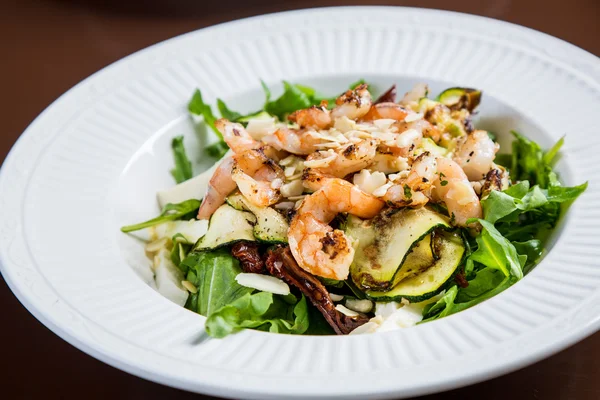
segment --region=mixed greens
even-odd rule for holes
[[[425,206],[416,206],[418,190],[406,184],[399,195],[403,202],[385,199],[385,207],[372,218],[341,211],[330,224],[333,230],[351,238],[353,259],[346,279],[309,273],[295,254],[297,263],[284,254],[288,249],[288,228],[302,208],[302,201],[319,189],[301,189],[301,194],[282,199],[278,204],[292,203],[283,207],[258,207],[242,192],[229,193],[224,203],[212,213],[210,221],[195,219],[203,202],[197,198],[165,204],[159,216],[143,223],[122,227],[123,233],[148,229],[152,239],[147,247],[157,278],[157,284],[188,309],[206,317],[206,333],[218,339],[247,328],[277,333],[306,334],[358,333],[389,329],[408,326],[441,318],[469,308],[498,294],[522,279],[544,256],[546,241],[568,207],[587,188],[587,183],[572,187],[563,186],[553,168],[565,138],[546,151],[521,133],[513,132],[512,153],[496,155],[494,171],[472,185],[479,188],[480,218],[471,218],[463,224],[456,223],[456,216],[443,201],[431,201]],[[442,139],[426,139],[407,156],[414,162],[423,154],[449,158],[462,138],[473,133],[470,115],[481,99],[481,91],[451,87],[434,100],[427,98],[428,91],[406,94],[402,107],[426,121],[442,133]],[[337,99],[320,96],[313,88],[283,81],[283,94],[274,99],[267,85],[262,82],[266,100],[260,110],[246,114],[229,109],[222,99],[216,99],[220,117],[243,127],[258,120],[274,121],[277,126],[298,129],[298,125],[284,122],[298,110],[333,110]],[[204,101],[201,91],[197,89],[188,105],[190,113],[197,116],[215,133],[218,141],[204,149],[206,156],[221,159],[230,150],[211,106]],[[182,136],[172,140],[174,163],[171,173],[177,184],[195,179]],[[407,177],[396,178],[397,173],[368,171],[352,182],[361,190],[369,192],[361,179],[381,176],[386,190]],[[279,163],[284,167],[311,161],[292,154]],[[396,93],[394,87],[381,96],[383,104],[392,104]],[[436,178],[439,186],[445,187],[450,179],[440,172]],[[306,180],[309,168],[305,167],[299,179]],[[363,81],[358,81],[349,88],[366,87]],[[356,131],[362,129],[358,118],[353,126]],[[258,266],[255,272],[248,270],[253,263]],[[269,278],[255,280],[259,273]],[[293,180],[286,177],[285,184],[294,184]],[[212,172],[201,181],[207,184]]]

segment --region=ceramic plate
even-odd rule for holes
[[[369,7],[316,9],[262,16],[224,24],[183,35],[136,53],[100,71],[63,95],[31,124],[6,159],[0,177],[0,250],[3,276],[20,301],[44,324],[76,347],[117,368],[163,384],[213,395],[263,399],[401,397],[440,391],[484,380],[530,364],[575,343],[600,328],[600,211],[597,207],[600,143],[596,113],[600,110],[600,60],[565,42],[525,28],[475,16],[420,9]],[[260,106],[263,100],[259,77],[276,90],[281,79],[312,85],[332,95],[361,77],[381,90],[396,82],[402,92],[417,82],[429,82],[433,92],[454,85],[482,88],[484,97],[477,124],[507,137],[509,129],[519,130],[546,146],[568,134],[558,171],[567,185],[590,181],[590,186],[564,218],[542,263],[518,284],[483,304],[447,318],[401,331],[346,337],[298,337],[247,331],[217,341],[203,334],[204,318],[171,303],[154,291],[140,245],[118,231],[121,225],[156,215],[155,191],[171,186],[169,140],[182,133],[197,150],[206,138],[194,130],[185,106],[195,87],[200,87],[209,102],[222,97],[232,108],[247,112]],[[195,160],[198,172],[209,165],[207,160]]]

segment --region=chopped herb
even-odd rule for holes
[[[406,198],[407,199],[411,199],[412,197],[412,192],[409,186],[405,184],[403,188],[404,188],[404,195]]]

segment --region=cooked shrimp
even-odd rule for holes
[[[352,120],[358,119],[364,116],[369,110],[371,108],[372,100],[366,84],[361,84],[354,89],[347,91],[336,99],[336,107],[331,112],[331,116],[333,119],[342,117],[344,116]]]
[[[377,151],[377,141],[370,139],[355,143],[351,143],[343,147],[334,153],[333,160],[323,166],[317,166],[313,168],[322,172],[322,173],[337,177],[344,177],[351,173],[359,171],[372,163]],[[311,161],[315,161],[319,159],[321,153],[313,153],[306,158],[309,166]]]
[[[297,123],[302,128],[327,129],[332,123],[330,112],[327,108],[327,101],[323,100],[319,106],[313,106],[306,109],[299,110],[294,112],[288,116],[289,120]]]
[[[232,169],[234,162],[231,156],[224,159],[218,167],[209,182],[206,193],[198,212],[197,218],[201,220],[204,219],[209,219],[216,209],[224,203],[226,197],[236,188],[236,184],[232,177]]]
[[[269,158],[260,150],[250,150],[242,154],[234,155],[235,162],[232,169],[232,179],[237,185],[240,191],[249,201],[258,206],[265,207],[276,203],[281,198],[280,189],[285,179],[285,174],[279,165]]]
[[[246,130],[242,124],[234,123],[226,119],[220,119],[215,122],[215,126],[223,136],[224,140],[234,153],[239,154],[249,150],[261,147],[263,144],[255,140]]]
[[[322,177],[317,181],[313,181],[314,185],[320,187],[316,192],[305,198],[292,221],[288,233],[288,239],[290,248],[295,259],[302,268],[313,275],[339,280],[345,280],[348,276],[349,268],[354,256],[354,250],[350,240],[343,231],[332,228],[329,224],[338,213],[345,212],[364,218],[372,218],[382,209],[384,202],[362,191],[352,184],[344,180],[337,178]]]
[[[468,219],[473,218],[481,218],[482,211],[479,199],[466,175],[457,163],[447,158],[441,157],[433,157],[429,152],[425,152],[415,160],[406,178],[398,179],[398,183],[390,187],[383,198],[388,204],[398,207],[408,206],[415,207],[425,205],[431,197],[436,201],[444,202],[456,225],[465,226]]]
[[[282,150],[297,155],[307,155],[319,150],[319,144],[323,143],[323,139],[313,130],[296,130],[289,128],[280,128],[271,135],[263,137],[262,141],[278,150]]]
[[[398,121],[402,121],[410,114],[414,114],[414,111],[408,109],[398,104],[391,102],[385,102],[376,104],[370,107],[369,111],[361,118],[365,121],[371,121],[381,119],[392,119]]]
[[[400,132],[404,132],[407,130],[414,130],[419,131],[422,137],[430,138],[437,143],[441,140],[441,133],[439,129],[426,120],[422,119],[420,119],[410,122],[400,121],[397,122],[392,126]]]
[[[267,157],[276,160],[278,160],[285,156],[280,150],[266,145],[262,142],[254,139],[241,124],[231,122],[225,119],[220,119],[215,122],[215,125],[222,134],[223,138],[230,148],[235,154],[241,154],[247,151],[260,149]]]
[[[499,148],[498,144],[493,142],[485,130],[477,130],[466,136],[463,143],[459,146],[454,156],[454,161],[463,169],[470,181],[477,181],[483,179],[486,175],[494,166],[495,155]]]
[[[466,226],[466,221],[471,218],[482,218],[482,210],[479,198],[475,192],[462,168],[455,162],[447,158],[439,157],[436,159],[437,165],[437,175],[433,183],[433,196],[444,202],[456,225],[461,226]]]
[[[429,152],[425,152],[418,156],[413,163],[406,177],[398,179],[396,184],[389,188],[383,198],[389,204],[396,207],[412,206],[410,207],[418,207],[426,204],[429,200],[432,183],[436,179],[437,165],[436,157],[431,156]]]

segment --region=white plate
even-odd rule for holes
[[[600,327],[600,211],[595,207],[599,184],[594,175],[600,168],[597,112],[600,108],[600,63],[597,58],[565,42],[525,28],[478,17],[438,11],[396,8],[367,7],[318,9],[255,17],[194,32],[148,48],[100,71],[65,94],[36,119],[18,141],[5,162],[0,178],[0,244],[3,276],[23,304],[48,327],[75,346],[113,366],[148,379],[184,389],[223,396],[259,398],[353,398],[410,396],[443,390],[491,378],[539,360],[595,332]],[[188,135],[187,141],[198,140],[184,108],[194,88],[200,86],[209,102],[220,96],[236,109],[251,110],[263,103],[258,81],[261,77],[274,86],[281,79],[315,85],[330,94],[359,78],[365,78],[381,89],[395,81],[404,90],[417,81],[430,81],[434,92],[448,85],[480,87],[485,92],[480,124],[505,135],[510,128],[521,130],[546,145],[568,134],[559,169],[567,185],[590,180],[588,191],[573,205],[549,254],[533,272],[511,289],[476,307],[441,320],[402,331],[347,337],[298,337],[247,331],[218,341],[203,335],[203,318],[166,301],[144,282],[150,276],[130,265],[144,265],[139,246],[117,230],[120,225],[149,217],[157,211],[154,191],[171,185],[169,139],[179,132]]]

